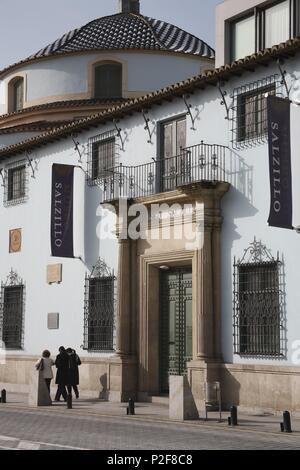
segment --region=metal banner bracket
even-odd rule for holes
[[[122,129],[118,127],[119,120],[115,119],[114,118],[113,123],[117,133],[117,137],[119,138],[121,145],[121,150],[124,151],[125,149],[124,150],[125,138],[124,140],[121,133],[122,131]]]
[[[193,108],[192,104],[189,104],[187,100],[190,98],[190,95],[186,94],[188,95],[183,95],[182,98],[187,109],[187,112],[190,117],[191,121],[192,121],[192,125],[191,130],[196,130],[195,125],[196,118],[193,115],[191,111],[192,107]]]
[[[287,95],[288,100],[290,98],[290,94],[291,88],[288,87],[287,81],[286,79],[287,71],[282,68],[282,66],[284,63],[284,59],[280,58],[278,58],[277,61],[278,68],[281,76],[281,84],[284,85]]]
[[[152,132],[151,132],[149,124],[151,119],[146,116],[148,114],[148,110],[142,109],[142,111],[141,112],[145,122],[145,125],[144,130],[146,130],[148,132],[149,138],[146,142],[152,144],[152,136],[154,132],[154,128]]]
[[[219,81],[218,82],[217,86],[221,96],[221,103],[220,101],[221,106],[225,106],[226,112],[225,120],[229,120],[229,115],[230,109],[227,103],[226,96],[227,98],[227,91],[223,90],[223,83]]]
[[[33,159],[28,156],[32,153],[30,151],[26,151],[26,158],[28,162],[28,165],[31,169],[32,173],[31,177],[34,178],[35,178],[35,171],[33,167]]]
[[[77,136],[77,134],[73,134],[71,137],[74,144],[74,150],[78,153],[79,157],[78,163],[82,164],[82,155],[81,151],[79,147],[80,143],[76,140]]]

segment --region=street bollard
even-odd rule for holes
[[[232,406],[230,409],[231,415],[231,424],[232,426],[236,426],[238,425],[237,408],[236,406]]]
[[[228,417],[228,425],[231,426],[231,417]]]
[[[133,399],[129,398],[128,403],[127,411],[127,415],[135,415],[135,404]]]
[[[292,433],[291,422],[291,417],[289,412],[287,411],[286,410],[283,414],[283,423],[284,431],[287,433]]]
[[[1,403],[6,403],[6,391],[4,388],[1,392]]]
[[[68,409],[72,409],[72,394],[68,394],[67,399],[67,407]]]

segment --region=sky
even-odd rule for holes
[[[25,58],[57,39],[67,32],[83,25],[96,18],[117,13],[118,9],[118,0],[0,0],[0,69]],[[147,16],[167,21],[176,25],[199,37],[214,48],[215,42],[215,6],[223,0],[141,0],[141,13]]]

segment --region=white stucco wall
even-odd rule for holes
[[[44,102],[71,99],[92,98],[88,95],[88,77],[89,65],[95,61],[116,60],[127,64],[127,74],[125,78],[128,85],[128,92],[144,92],[153,91],[198,74],[202,69],[211,68],[211,62],[195,57],[163,53],[112,51],[108,52],[84,54],[50,58],[19,67],[6,75],[0,78],[0,114],[7,113],[7,86],[10,80],[19,73],[26,77],[25,98],[25,106],[40,104]]]
[[[41,133],[39,132],[17,132],[19,133],[4,134],[0,134],[0,148],[2,148],[22,141],[26,140],[39,134]]]
[[[238,363],[292,365],[293,343],[300,338],[300,318],[298,310],[300,303],[300,293],[297,269],[300,264],[299,236],[293,231],[268,227],[267,222],[270,202],[268,156],[268,144],[260,144],[250,148],[236,151],[228,150],[227,158],[230,162],[227,175],[232,184],[230,191],[224,198],[222,204],[224,220],[222,235],[222,348],[225,361]],[[51,167],[52,162],[77,164],[78,157],[74,151],[72,141],[67,139],[34,151],[34,157],[39,162],[35,180],[30,179],[30,197],[27,203],[18,207],[5,208],[0,203],[0,279],[5,280],[10,268],[14,267],[26,281],[25,353],[36,353],[46,345],[51,348],[70,343],[77,348],[82,344],[83,328],[83,309],[84,275],[100,253],[112,267],[117,268],[117,245],[115,241],[99,241],[96,235],[96,228],[100,221],[98,211],[101,192],[98,188],[91,189],[85,185],[85,257],[87,265],[78,260],[63,260],[63,283],[58,286],[47,286],[45,282],[46,265],[60,260],[51,259],[49,252],[49,226]],[[246,358],[233,354],[233,267],[234,257],[241,257],[255,237],[266,245],[275,258],[278,254],[284,259],[286,308],[284,314],[286,322],[287,357],[277,360]],[[196,130],[192,130],[189,116],[187,120],[187,147],[201,142],[219,144],[231,147],[231,122],[225,119],[225,107],[220,105],[220,96],[216,87],[208,87],[203,91],[199,91],[191,95],[192,113],[196,116],[195,125]],[[125,139],[125,151],[120,153],[120,162],[126,165],[134,165],[148,162],[157,155],[157,134],[153,133],[153,144],[147,143],[148,137],[143,119],[138,112],[131,117],[126,117],[119,122]],[[300,192],[296,174],[300,173],[300,165],[297,153],[299,141],[300,108],[292,106],[292,136],[294,187],[294,224],[300,224]],[[157,122],[184,113],[186,108],[179,97],[171,103],[164,102],[163,106],[154,106],[149,110],[150,128],[155,128]],[[267,68],[258,68],[255,73],[247,73],[226,83],[227,98],[230,105],[232,89],[238,86],[252,82],[278,72],[275,64]],[[285,64],[288,82],[292,85],[291,98],[299,97],[300,61],[297,57]],[[8,229],[23,227],[24,240],[21,254],[8,255]],[[48,331],[46,327],[46,316],[48,311],[61,312],[61,328],[57,331]],[[114,128],[109,123],[91,131],[81,132],[79,140],[85,146],[89,137]],[[0,188],[0,201],[4,189]],[[82,226],[77,226],[76,230],[82,230]]]

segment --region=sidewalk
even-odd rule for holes
[[[175,423],[169,417],[169,409],[166,404],[146,403],[135,403],[135,415],[128,417],[126,411],[127,403],[113,403],[93,398],[90,399],[85,397],[73,400],[73,406],[72,410],[68,410],[64,401],[58,403],[53,402],[52,406],[35,408],[28,406],[28,395],[23,393],[13,393],[7,392],[7,404],[0,404],[0,409],[11,408],[39,412],[47,412],[62,414],[77,414],[83,416],[96,416],[116,418],[126,418],[144,421],[167,423]],[[247,414],[238,412],[238,425],[235,429],[241,431],[243,430],[248,431],[277,434],[282,434],[280,431],[280,423],[282,420],[282,416],[276,416],[269,414]],[[218,413],[210,412],[208,421],[204,421],[204,415],[198,420],[178,422],[178,425],[193,425],[209,427],[221,429],[229,428],[227,419],[230,413],[226,412],[222,412],[222,423],[218,422],[219,417]],[[294,436],[299,434],[300,439],[300,418],[292,418],[292,428]]]

